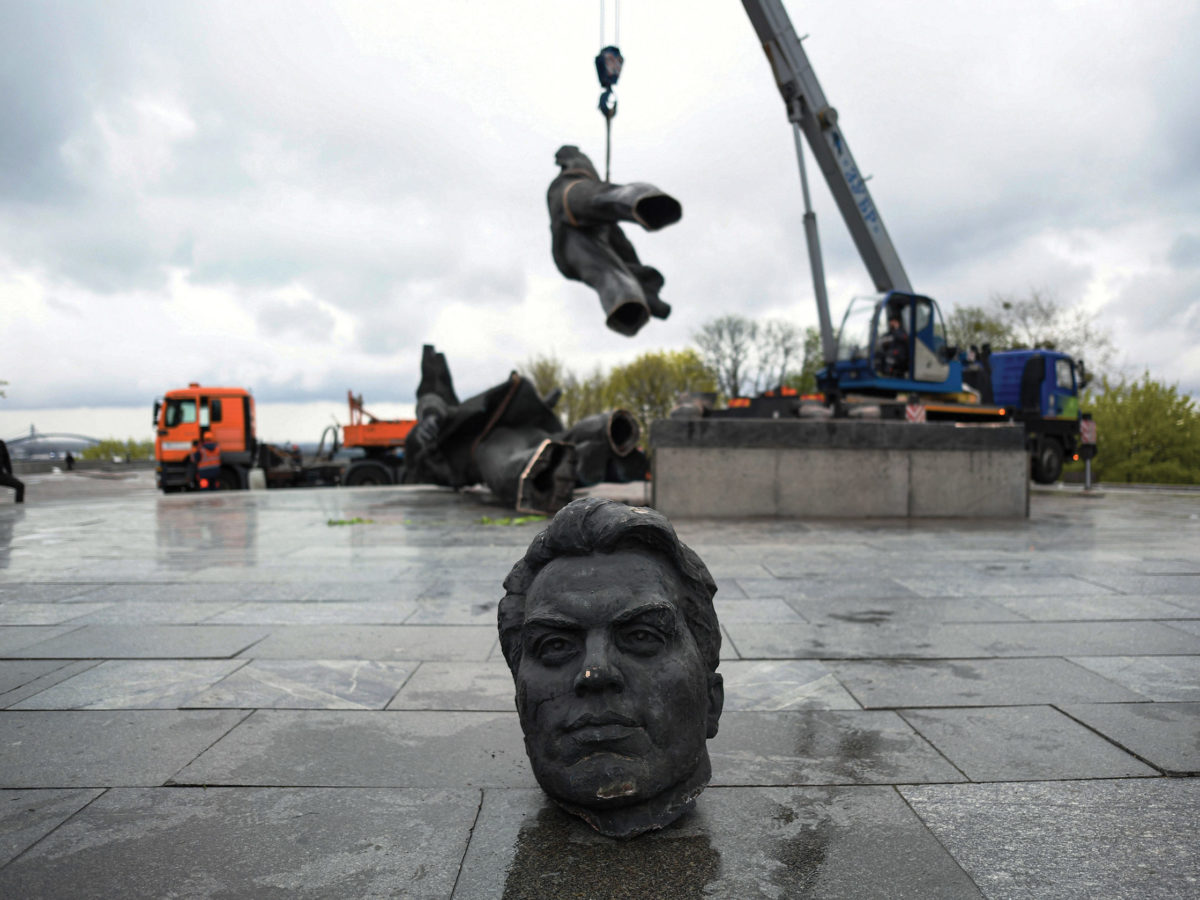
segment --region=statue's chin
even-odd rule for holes
[[[598,797],[596,803],[589,802],[586,806],[561,798],[548,791],[557,804],[568,812],[581,818],[597,831],[609,837],[620,838],[632,838],[651,830],[660,829],[670,824],[694,807],[696,797],[705,789],[711,777],[711,766],[706,748],[696,767],[683,779],[658,794],[643,800],[632,799],[627,795]],[[618,794],[622,784],[613,784],[613,791]]]

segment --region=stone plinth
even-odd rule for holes
[[[740,517],[745,516],[814,517],[1024,517],[1028,515],[1028,458],[1021,426],[957,426],[951,423],[910,424],[901,422],[832,420],[701,419],[655,421],[650,432],[653,460],[653,506],[668,516]]]

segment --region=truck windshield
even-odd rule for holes
[[[838,336],[838,361],[866,360],[870,358],[873,321],[876,307],[882,295],[855,297],[847,309]]]
[[[184,424],[195,424],[197,417],[197,408],[196,401],[192,399],[167,399],[164,421],[165,426],[169,428]]]

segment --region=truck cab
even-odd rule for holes
[[[1088,384],[1082,365],[1063,352],[1043,349],[994,352],[988,360],[995,403],[1016,411],[1015,417],[1025,423],[1032,457],[1032,476],[1038,483],[1052,483],[1059,478],[1065,458],[1077,456],[1081,449],[1079,392]]]
[[[854,298],[847,309],[837,336],[837,358],[832,369],[823,369],[817,377],[821,385],[843,391],[888,396],[911,392],[950,394],[962,391],[962,365],[956,350],[947,345],[944,322],[937,304],[928,297],[897,291]]]
[[[191,480],[190,458],[194,441],[199,441],[203,432],[210,431],[220,447],[222,464],[221,481],[223,489],[240,489],[246,487],[246,473],[252,463],[255,450],[254,398],[243,388],[205,387],[193,382],[187,388],[169,391],[154,404],[155,449],[157,484],[165,493],[189,488]]]

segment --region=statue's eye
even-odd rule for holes
[[[548,635],[537,641],[533,649],[534,655],[542,662],[548,664],[556,664],[564,661],[572,656],[575,650],[575,642],[567,637],[559,635]]]
[[[649,654],[656,653],[665,643],[665,639],[661,632],[654,628],[642,625],[636,625],[625,628],[621,633],[621,642],[627,649],[637,653]]]

